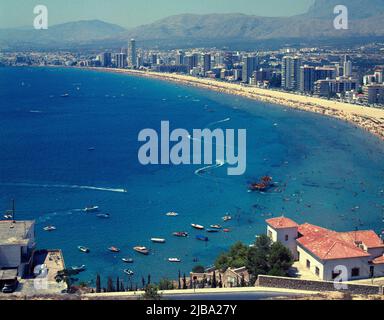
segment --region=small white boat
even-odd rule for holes
[[[44,231],[51,232],[56,230],[57,228],[55,226],[49,225],[51,226],[47,226],[43,228]]]
[[[78,246],[79,251],[83,252],[84,253],[89,253],[90,251],[90,249],[86,247],[82,246]]]
[[[211,225],[210,228],[213,229],[218,229],[218,230],[222,229],[222,226],[220,225]]]
[[[4,218],[7,219],[12,219],[12,215],[4,215]]]
[[[178,213],[174,212],[170,212],[166,213],[166,216],[171,217],[175,217],[179,215]]]
[[[86,207],[84,210],[84,212],[88,213],[97,212],[99,211],[99,207],[97,206],[88,206],[90,207]]]
[[[172,263],[180,263],[181,261],[181,259],[177,258],[169,258],[168,261]]]
[[[130,276],[134,275],[134,272],[131,270],[126,269],[125,268],[124,273]]]
[[[147,248],[143,246],[137,246],[133,248],[133,250],[141,254],[145,255],[149,255],[149,251],[148,248]]]
[[[131,258],[122,258],[122,261],[125,263],[134,263],[134,260]]]
[[[229,215],[227,215],[222,218],[224,222],[226,222],[232,220],[232,217]]]
[[[159,238],[151,238],[151,241],[155,243],[158,243],[163,244],[167,241],[165,239]]]
[[[191,224],[192,227],[196,229],[201,230],[205,229],[205,227],[201,225],[195,224]]]
[[[86,270],[86,266],[84,265],[80,266],[75,266],[71,267],[72,270],[78,272],[82,272]]]
[[[108,214],[97,214],[97,217],[100,218],[105,219],[109,219],[110,218],[110,214],[106,213]]]

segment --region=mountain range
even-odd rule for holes
[[[353,40],[371,38],[384,38],[384,0],[348,0],[346,5],[349,13],[349,30],[335,30],[333,23],[335,18],[334,7],[339,4],[341,0],[316,0],[307,13],[289,17],[264,17],[234,13],[235,14],[208,14],[204,15],[190,14],[182,14],[165,18],[150,24],[139,26],[128,30],[120,26],[97,20],[71,22],[53,26],[46,30],[33,30],[29,28],[9,29],[0,29],[0,48],[44,48],[83,47],[103,48],[105,46],[112,46],[121,47],[126,45],[128,39],[135,38],[142,46],[161,47],[219,46],[226,46],[230,47],[237,44],[254,45],[264,43],[285,43],[289,42],[306,43],[313,43],[326,40],[347,42]]]

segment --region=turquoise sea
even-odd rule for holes
[[[155,281],[164,277],[177,278],[178,270],[187,274],[195,264],[211,265],[217,255],[238,240],[251,244],[256,235],[265,232],[265,219],[283,214],[301,223],[308,222],[337,230],[372,229],[381,234],[383,227],[384,190],[384,143],[377,138],[347,123],[334,119],[219,93],[157,80],[102,72],[54,68],[0,68],[0,211],[9,209],[11,199],[16,199],[17,219],[35,219],[38,248],[63,249],[67,267],[86,264],[87,270],[79,276],[81,280],[92,281],[99,272],[103,281],[109,276],[119,276],[128,281],[122,270],[129,268],[135,272],[134,282],[150,274]],[[145,128],[159,129],[161,120],[170,120],[171,128],[200,129],[206,128],[247,129],[247,170],[244,176],[228,176],[226,165],[210,170],[201,175],[194,174],[202,166],[141,166],[137,159],[139,131]],[[247,193],[247,183],[270,174],[281,188],[266,194]],[[203,233],[191,229],[190,223],[208,225],[220,223],[231,229],[230,233],[209,234],[210,241],[206,243],[195,240],[195,235]],[[95,214],[85,214],[81,209],[92,204],[100,206],[102,212],[112,214],[109,220],[97,218]],[[150,256],[139,256],[131,248],[137,245],[147,246],[152,250]],[[190,238],[176,238],[171,235],[176,231],[190,232]],[[166,238],[166,244],[151,244],[150,237]],[[92,251],[87,256],[78,251],[78,245],[88,246]],[[133,257],[136,263],[128,266],[121,262],[121,257]],[[221,218],[228,212],[235,218],[225,225]],[[56,225],[57,231],[49,233],[42,231],[46,225]],[[106,251],[111,245],[123,250],[118,255]],[[169,264],[168,257],[179,257],[183,263]],[[164,216],[170,210],[181,214],[173,218]]]

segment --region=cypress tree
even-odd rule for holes
[[[97,274],[96,281],[96,293],[100,293],[101,291],[101,281],[100,276],[101,275]]]

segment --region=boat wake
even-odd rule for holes
[[[216,160],[216,164],[208,166],[198,169],[195,171],[195,175],[201,176],[203,174],[213,169],[215,169],[221,167],[225,165],[225,161],[220,160]]]
[[[121,193],[125,193],[129,192],[125,189],[109,188],[90,186],[70,185],[61,185],[55,184],[51,185],[47,184],[39,184],[19,183],[0,183],[1,186],[23,187],[40,188],[56,188],[75,189],[79,189],[90,190],[99,191],[110,192]]]
[[[231,118],[227,118],[222,120],[221,120],[208,124],[207,127],[210,127],[214,125],[227,122],[231,120]]]

